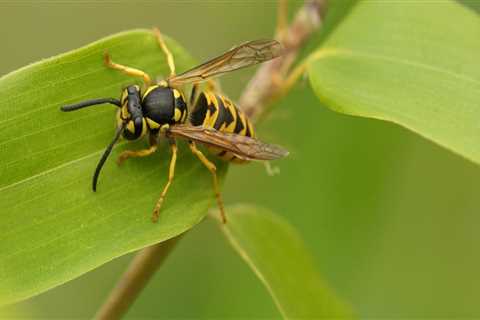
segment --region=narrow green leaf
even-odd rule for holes
[[[238,205],[227,208],[229,222],[221,227],[224,234],[237,252],[264,284],[284,318],[288,319],[299,318],[332,318],[337,317],[352,318],[352,311],[336,297],[321,278],[315,267],[309,252],[297,232],[285,221],[267,210],[247,205]]]
[[[478,14],[457,2],[444,0],[433,3],[422,1],[362,1],[352,8],[349,14],[311,58],[308,68],[311,83],[318,97],[331,108],[339,112],[391,121],[406,127],[435,142],[475,162],[480,163],[480,109],[479,105],[480,89],[480,65],[477,60],[480,49],[480,20]]]
[[[164,143],[156,154],[147,158],[129,160],[120,168],[113,161],[122,150],[129,148],[139,149],[147,146],[145,141],[132,144],[122,143],[114,150],[101,175],[97,192],[91,192],[91,179],[93,171],[104,149],[113,137],[116,108],[108,105],[94,107],[72,113],[62,113],[59,109],[61,105],[97,97],[119,97],[123,85],[139,81],[104,67],[102,57],[105,49],[111,53],[114,61],[148,71],[152,77],[169,74],[165,60],[151,32],[147,30],[134,30],[109,37],[77,50],[26,67],[0,79],[0,274],[0,304],[11,303],[34,295],[72,279],[116,257],[154,243],[169,239],[189,229],[201,220],[213,198],[210,173],[190,153],[186,147],[180,147],[176,176],[167,197],[158,223],[154,224],[150,220],[152,210],[166,181],[169,159],[169,149]],[[172,40],[166,40],[176,59],[177,71],[181,71],[192,65],[192,58]],[[220,164],[221,174],[226,167]]]

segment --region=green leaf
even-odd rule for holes
[[[129,160],[120,168],[113,161],[121,151],[130,148],[138,149],[146,147],[146,141],[131,144],[121,143],[115,148],[102,173],[96,194],[91,191],[91,179],[93,171],[104,149],[114,135],[115,107],[106,105],[94,107],[72,113],[63,113],[58,109],[61,105],[97,97],[119,97],[122,85],[140,81],[103,66],[103,52],[108,49],[114,61],[148,71],[151,76],[168,75],[167,65],[152,33],[147,30],[134,30],[109,37],[77,50],[28,66],[0,79],[0,209],[0,304],[11,303],[34,295],[72,279],[114,258],[148,245],[169,239],[189,229],[202,220],[213,197],[210,173],[191,154],[185,146],[181,146],[174,181],[165,201],[158,223],[154,224],[150,219],[152,210],[166,181],[169,159],[169,149],[164,143],[155,155],[146,158]],[[171,39],[166,40],[176,59],[177,72],[192,66],[192,58]],[[226,166],[218,164],[223,175]]]
[[[284,318],[317,318],[352,317],[352,311],[336,297],[321,278],[315,267],[309,252],[297,232],[283,219],[267,210],[247,205],[238,205],[227,208],[229,222],[221,227],[222,231],[237,252],[264,284]]]
[[[326,40],[321,48],[310,57],[308,71],[311,83],[317,95],[327,106],[342,113],[391,121],[401,125],[475,162],[480,163],[480,109],[479,105],[480,71],[478,56],[480,49],[480,20],[475,12],[457,2],[449,1],[438,1],[434,4],[423,1],[362,1],[352,8],[351,12]]]
[[[456,0],[460,3],[468,8],[477,12],[478,14],[480,11],[480,2],[476,0]]]

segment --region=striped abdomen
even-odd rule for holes
[[[202,126],[212,128],[222,132],[239,134],[243,136],[254,137],[254,130],[250,121],[227,97],[216,94],[211,91],[206,90],[200,93],[196,103],[190,116],[190,121],[193,126]],[[218,149],[218,148],[209,147],[210,153],[211,152],[225,161],[244,162],[246,161],[238,158],[233,154],[227,151]]]

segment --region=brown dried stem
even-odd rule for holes
[[[249,118],[255,121],[265,114],[272,102],[287,92],[285,90],[290,88],[292,83],[304,72],[303,67],[294,72],[295,78],[288,76],[290,69],[300,50],[312,33],[318,29],[322,24],[327,5],[327,0],[308,0],[297,13],[292,23],[288,26],[286,30],[277,30],[277,38],[284,45],[285,51],[283,55],[270,62],[262,64],[245,89],[239,100],[239,104]]]

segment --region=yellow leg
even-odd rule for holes
[[[112,61],[110,56],[108,52],[104,52],[104,62],[107,67],[120,71],[127,75],[135,77],[141,77],[147,87],[151,85],[151,80],[148,74],[140,70],[115,63]]]
[[[166,57],[167,61],[170,71],[170,76],[174,76],[175,74],[175,66],[174,59],[172,54],[165,43],[160,31],[158,28],[154,28],[153,31],[161,48],[164,53]]]
[[[213,178],[213,186],[218,206],[220,211],[222,222],[225,223],[227,222],[223,203],[219,187],[218,180],[216,172],[216,166],[205,157],[203,153],[199,150],[197,148],[194,142],[190,141],[189,144],[191,150],[207,168],[211,173]]]
[[[150,147],[146,149],[138,150],[127,150],[121,153],[117,159],[117,164],[120,165],[126,160],[131,157],[143,157],[148,156],[154,153],[157,149],[157,138],[156,136],[151,134],[149,137],[149,141]]]
[[[121,153],[117,159],[117,164],[119,165],[123,164],[123,162],[129,158],[134,157],[145,157],[150,155],[154,153],[157,149],[157,145],[153,145],[149,147],[150,148],[139,150],[126,150]]]
[[[166,194],[173,180],[174,176],[176,162],[177,156],[177,146],[175,140],[171,140],[171,144],[170,145],[171,149],[171,153],[172,153],[170,162],[169,171],[168,181],[163,190],[155,206],[152,216],[152,222],[156,222],[158,221],[159,213],[160,210],[164,201]]]
[[[288,18],[288,5],[287,0],[278,0],[277,3],[278,3],[277,10],[277,19],[276,34],[276,38],[281,41],[282,41],[285,36],[286,30],[287,30]]]

